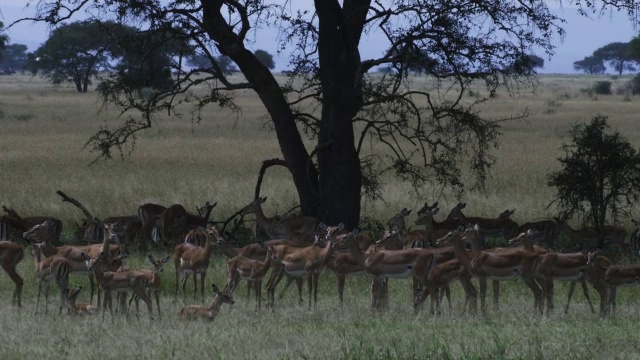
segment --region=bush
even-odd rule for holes
[[[611,84],[613,84],[609,81],[598,81],[593,85],[592,89],[596,94],[607,95],[611,94]]]
[[[639,74],[635,76],[627,83],[627,88],[633,95],[640,94],[640,74]]]

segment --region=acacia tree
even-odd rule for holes
[[[577,213],[583,214],[585,222],[594,226],[598,234],[598,248],[604,247],[604,227],[608,216],[617,222],[620,214],[636,205],[640,198],[640,155],[619,132],[609,133],[607,117],[599,115],[594,117],[589,125],[581,124],[573,125],[570,130],[571,143],[563,145],[564,156],[558,159],[562,165],[561,169],[548,175],[548,185],[557,188],[557,193],[552,203],[558,207],[562,214],[562,218],[568,218]]]
[[[40,73],[55,84],[66,82],[74,83],[78,92],[86,92],[93,76],[95,76],[98,72],[109,68],[109,54],[118,52],[114,42],[114,36],[124,29],[121,25],[113,22],[106,22],[102,23],[89,20],[60,25],[54,29],[47,41],[36,50],[30,57],[27,67],[34,74]]]
[[[254,52],[254,54],[259,60],[262,64],[270,70],[273,70],[275,67],[275,63],[273,59],[273,55],[266,51],[261,49],[259,49]]]
[[[388,170],[419,187],[430,181],[462,190],[462,168],[467,164],[476,176],[476,185],[482,183],[493,160],[490,151],[496,144],[500,119],[485,119],[475,110],[477,105],[492,98],[501,85],[514,86],[530,80],[531,72],[518,73],[501,71],[535,49],[540,49],[549,55],[553,52],[552,37],[563,32],[559,25],[562,21],[549,8],[545,0],[521,1],[400,0],[316,0],[312,3],[257,0],[227,0],[111,1],[39,0],[35,19],[57,24],[80,12],[98,17],[109,15],[189,38],[199,52],[208,56],[213,66],[207,77],[196,77],[189,70],[172,88],[145,99],[119,95],[109,98],[126,109],[140,109],[141,118],[130,118],[115,129],[102,128],[92,139],[92,148],[108,158],[114,151],[121,151],[137,133],[152,126],[156,112],[174,114],[178,103],[193,101],[197,110],[211,103],[238,109],[233,100],[233,90],[250,89],[256,92],[269,114],[284,158],[282,162],[291,173],[304,214],[316,216],[329,223],[345,222],[346,226],[356,226],[359,220],[362,190],[375,195],[381,188],[376,176]],[[279,48],[292,48],[290,80],[282,85],[249,48],[252,29],[278,28]],[[416,54],[428,55],[434,87],[427,89],[414,87],[409,73]],[[359,47],[363,38],[375,33],[382,34],[386,48],[378,57],[362,58]],[[216,52],[230,57],[244,75],[245,82],[231,82],[216,64]],[[467,90],[473,82],[482,82],[488,91],[484,98],[466,98]],[[369,70],[386,65],[395,69],[383,76],[369,74]],[[206,94],[191,92],[192,87],[207,82],[212,90]],[[315,139],[315,147],[306,149],[303,136]],[[191,93],[184,97],[175,96],[182,93]],[[593,7],[593,1],[582,6]]]
[[[593,52],[593,56],[607,62],[611,66],[621,75],[623,71],[635,71],[636,69],[634,65],[635,61],[629,54],[629,43],[613,42],[602,47]]]
[[[606,70],[602,59],[594,56],[587,56],[582,60],[574,62],[573,65],[575,70],[584,72],[584,73],[593,75],[596,74],[603,74]]]

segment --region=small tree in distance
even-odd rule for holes
[[[607,116],[599,115],[593,118],[590,124],[575,124],[570,129],[571,143],[562,145],[565,155],[559,159],[563,168],[548,175],[548,185],[557,188],[557,194],[550,205],[555,204],[559,209],[563,218],[568,218],[577,213],[584,214],[584,222],[593,225],[598,235],[598,248],[604,247],[604,235],[603,230],[608,215],[616,223],[620,214],[626,212],[640,200],[640,155],[619,132],[608,133]]]
[[[586,56],[583,60],[577,61],[573,63],[574,69],[591,75],[598,74],[603,74],[606,70],[602,59],[594,56]]]
[[[264,66],[270,70],[273,70],[275,67],[275,63],[271,54],[264,50],[259,49],[254,52],[254,54],[256,57]]]

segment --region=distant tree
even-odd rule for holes
[[[275,69],[275,64],[273,58],[271,54],[264,50],[259,49],[254,52],[254,54],[258,60],[259,61],[267,68],[271,70]]]
[[[623,71],[635,71],[635,61],[629,54],[628,49],[629,43],[615,42],[606,45],[594,51],[593,56],[607,62],[612,67],[621,75]]]
[[[605,73],[606,69],[601,58],[598,58],[594,56],[586,56],[583,60],[577,61],[573,63],[575,70],[583,72],[587,74],[601,74]]]
[[[541,57],[534,54],[524,54],[521,58],[515,61],[514,64],[504,70],[508,72],[513,72],[517,74],[530,74],[535,73],[535,68],[544,68],[544,59]]]
[[[636,36],[632,38],[632,39],[629,43],[627,49],[627,55],[632,59],[637,62],[640,62],[640,36]]]
[[[27,46],[23,44],[9,44],[2,50],[0,50],[0,67],[6,70],[23,70],[28,60],[27,50]]]
[[[6,34],[2,33],[4,30],[4,23],[0,21],[0,50],[4,49],[6,46],[9,40],[8,36]]]
[[[593,225],[599,235],[598,248],[604,247],[603,229],[608,215],[616,222],[621,213],[635,206],[640,199],[640,155],[625,138],[617,132],[610,133],[606,117],[598,114],[588,125],[582,124],[573,125],[570,131],[571,143],[562,145],[565,155],[559,159],[562,168],[548,175],[548,185],[556,188],[557,192],[552,203],[558,207],[565,219],[577,213],[584,214],[585,223]]]
[[[238,69],[231,58],[225,55],[221,55],[216,58],[218,64],[224,75],[229,75],[235,72],[236,72],[240,71]]]
[[[74,83],[78,92],[86,92],[92,78],[99,72],[110,68],[110,54],[115,55],[119,50],[112,35],[117,34],[125,29],[122,25],[112,22],[81,21],[62,25],[53,30],[47,41],[36,50],[29,58],[27,67],[34,75],[38,73],[49,79],[55,84],[66,82]]]
[[[186,64],[195,69],[199,69],[203,71],[208,71],[215,72],[218,67],[224,75],[228,75],[238,71],[233,62],[229,57],[224,55],[220,55],[216,57],[210,56],[202,53],[198,53],[189,57]]]

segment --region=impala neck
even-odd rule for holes
[[[478,231],[474,230],[472,231],[471,231],[469,235],[468,234],[471,244],[471,248],[473,253],[478,253],[483,250],[483,247],[480,239],[480,235]]]
[[[45,257],[49,257],[57,254],[59,250],[59,248],[52,246],[50,242],[46,241],[41,244],[41,252],[43,253]]]
[[[454,252],[457,258],[467,271],[471,272],[471,258],[464,247],[462,239],[459,232],[452,241],[453,245]],[[472,249],[473,253],[477,252]]]
[[[273,225],[265,215],[262,209],[261,204],[257,204],[256,208],[254,213],[256,217],[256,220],[260,226],[264,229],[268,231],[272,225]]]
[[[356,243],[354,237],[347,239],[347,244],[351,254],[356,260],[361,267],[364,268],[366,267],[365,264],[366,259],[364,253],[363,255],[362,251]]]
[[[273,257],[269,252],[267,252],[266,259],[262,262],[260,267],[259,270],[262,273],[266,272],[269,268],[271,265],[271,264]]]
[[[217,294],[208,310],[212,312],[215,317],[218,313],[223,303],[224,298],[221,296]]]

